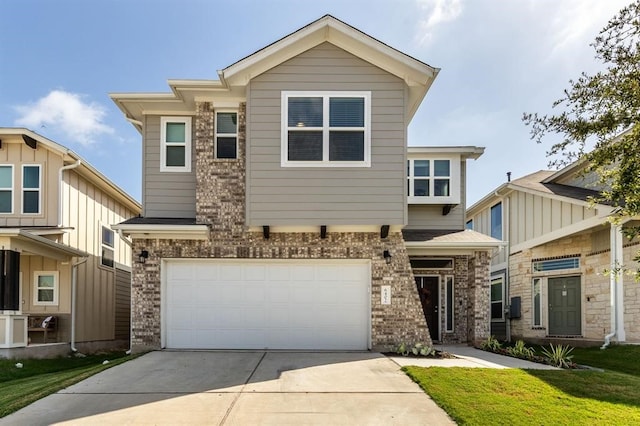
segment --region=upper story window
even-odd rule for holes
[[[491,207],[490,215],[491,225],[491,237],[501,240],[503,235],[502,228],[502,203],[499,203]]]
[[[161,161],[160,170],[166,172],[191,172],[191,117],[161,117]]]
[[[27,214],[40,214],[41,184],[41,169],[40,165],[23,165],[22,172],[23,170],[22,179],[22,213]]]
[[[460,202],[459,179],[460,170],[459,167],[459,159],[447,158],[434,159],[420,158],[411,158],[407,160],[407,186],[409,203],[440,204],[456,204]]]
[[[13,213],[13,165],[0,165],[0,213]]]
[[[237,159],[238,117],[237,112],[225,112],[221,111],[216,113],[216,121],[215,130],[216,134],[215,151],[215,157],[219,159]]]
[[[59,291],[58,280],[58,271],[34,271],[34,295],[33,299],[34,305],[58,305],[58,295]]]
[[[471,230],[473,230],[474,229],[473,224],[473,219],[471,219],[466,222],[466,229]]]
[[[101,266],[114,267],[114,248],[115,238],[114,231],[107,227],[101,225]]]
[[[370,92],[293,92],[283,91],[282,96],[282,138],[281,165],[289,167],[369,167],[371,146],[370,129]]]

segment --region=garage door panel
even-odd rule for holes
[[[166,270],[166,346],[172,348],[233,349],[367,349],[370,331],[369,293],[369,268],[365,262],[340,261],[252,261],[240,262],[215,260],[190,262],[166,261]],[[173,268],[178,266],[179,272],[174,274]]]

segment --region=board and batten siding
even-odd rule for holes
[[[130,336],[131,302],[130,304],[131,292],[131,271],[123,269],[117,267],[115,273],[116,292],[115,311],[115,338],[119,340],[129,340]]]
[[[466,161],[461,159],[460,166],[460,203],[451,209],[447,215],[443,215],[443,204],[408,204],[408,224],[405,229],[442,230],[463,230],[465,226],[466,193],[465,189],[466,175]]]
[[[143,165],[142,182],[143,216],[148,217],[171,218],[196,218],[196,194],[195,117],[192,117],[191,172],[160,172],[160,158],[161,116],[146,116],[144,122]]]
[[[105,191],[71,169],[64,174],[64,189],[63,226],[71,228],[63,237],[63,243],[89,253],[89,259],[78,267],[78,273],[76,325],[76,341],[114,340],[116,309],[116,286],[115,269],[101,266],[101,240],[102,226],[109,227],[137,215],[137,212],[132,211]],[[130,247],[115,232],[114,239],[114,263],[131,266],[132,256]]]
[[[406,148],[405,85],[402,80],[371,64],[329,43],[323,43],[275,67],[251,80],[248,91],[247,116],[247,224],[251,226],[270,225],[336,225],[405,224],[405,168]],[[371,91],[371,167],[281,167],[281,91]]]
[[[24,143],[5,143],[0,150],[0,165],[13,165],[13,192],[12,196],[13,214],[0,213],[0,226],[9,227],[34,226],[56,226],[58,219],[58,201],[57,197],[58,191],[58,171],[63,165],[62,155],[41,147],[33,150]],[[41,165],[41,181],[40,202],[41,212],[37,214],[22,214],[22,165]],[[11,135],[5,139],[12,139]]]

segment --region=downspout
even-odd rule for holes
[[[85,263],[89,258],[85,257],[80,260],[72,264],[72,289],[71,312],[71,340],[70,344],[72,352],[77,352],[77,348],[75,346],[76,314],[77,287],[77,267],[81,264]]]
[[[128,350],[124,353],[127,355],[130,355],[132,351],[132,338],[133,334],[131,329],[131,325],[133,324],[132,312],[133,312],[131,308],[131,302],[130,304],[130,341]],[[132,247],[132,242],[131,242],[127,239],[125,237],[121,229],[117,229],[118,236],[119,236],[121,240],[125,242],[131,249]]]
[[[623,262],[622,247],[621,226],[612,224],[610,230],[610,271],[609,275],[610,281],[610,303],[611,325],[611,332],[605,336],[601,349],[606,349],[610,344],[613,337],[618,336],[618,341],[624,340],[624,330],[622,327],[622,333],[618,333],[618,312],[621,308],[618,304],[618,295],[623,291],[620,288],[621,269]]]
[[[59,170],[59,186],[58,215],[58,228],[62,227],[63,225],[63,171],[73,169],[81,165],[81,160],[78,159],[75,163],[61,167]]]
[[[506,251],[505,256],[506,260],[505,281],[505,296],[508,306],[511,307],[510,292],[510,198],[506,197],[502,197],[504,209],[503,214],[503,224],[506,235],[503,235],[503,241],[506,241]],[[506,331],[505,332],[507,341],[511,343],[511,318],[510,316],[511,308],[509,308],[509,313],[505,315],[506,319],[505,324]],[[508,176],[510,182],[510,173],[509,171]]]

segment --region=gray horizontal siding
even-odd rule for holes
[[[324,43],[293,58],[253,79],[249,87],[247,123],[248,150],[247,221],[249,225],[280,225],[405,224],[404,204],[406,127],[404,114],[405,102],[405,86],[402,80],[328,43]],[[371,106],[372,168],[282,168],[281,164],[281,92],[286,90],[317,91],[325,90],[372,91]]]
[[[143,159],[144,175],[143,200],[144,210],[143,215],[147,217],[181,217],[194,218],[196,204],[195,191],[196,187],[195,172],[195,120],[192,121],[192,173],[160,172],[160,116],[147,116],[145,120],[144,135],[144,154]]]

